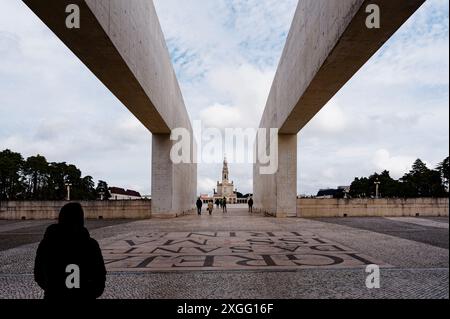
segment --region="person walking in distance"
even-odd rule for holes
[[[105,287],[106,271],[102,254],[98,242],[90,236],[89,232],[84,226],[84,213],[82,207],[79,203],[69,203],[62,208],[59,214],[58,223],[48,226],[43,239],[40,243],[37,250],[34,267],[34,278],[37,283],[44,291],[44,300],[92,300],[102,296]]]
[[[210,216],[211,216],[213,212],[214,206],[213,202],[209,202],[208,205],[208,211]]]
[[[199,197],[196,203],[198,213],[199,217],[202,213],[202,209],[203,203],[200,197]]]
[[[248,201],[249,212],[252,213],[253,213],[253,206],[254,202],[252,197],[250,197]]]
[[[227,200],[225,196],[222,201],[222,205],[223,213],[227,213]]]

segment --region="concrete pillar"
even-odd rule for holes
[[[254,166],[254,200],[256,209],[280,218],[289,217],[296,217],[297,197],[297,134],[280,134],[278,137],[278,168],[275,173],[266,175],[261,173],[260,169],[262,165],[258,161]]]
[[[165,216],[171,217],[172,213],[172,204],[173,190],[172,186],[173,174],[173,165],[170,159],[170,151],[172,146],[172,142],[170,139],[170,135],[158,135],[154,134],[152,137],[152,175],[151,179],[152,197],[152,216],[156,217]]]
[[[297,217],[297,134],[279,134],[279,149],[278,154],[279,164],[276,180],[277,207],[276,214],[277,217]]]
[[[174,164],[170,158],[170,153],[174,142],[170,140],[170,134],[154,134],[152,137],[152,218],[169,218],[176,217],[194,210],[196,194],[197,176],[196,164],[183,163],[181,164]]]

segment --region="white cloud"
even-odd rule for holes
[[[398,175],[418,157],[434,165],[449,154],[448,62],[448,0],[429,0],[386,45],[336,96],[299,135],[299,193],[314,193],[320,188],[349,184],[355,176],[367,176],[375,171],[387,168]],[[20,0],[2,0],[0,7],[0,148],[11,147],[27,156],[41,153],[51,160],[73,162],[86,173],[109,181],[115,185],[150,193],[150,135],[145,129],[38,19]],[[273,77],[298,0],[154,0],[191,119],[203,119],[206,126],[227,127],[257,127],[268,95]],[[221,165],[199,165],[199,190],[210,193],[220,175]],[[231,174],[239,190],[246,193],[251,191],[252,165],[231,165]]]
[[[205,177],[200,177],[198,180],[198,184],[199,194],[210,194],[211,196],[213,189],[213,187],[216,187],[216,181],[213,180],[213,179]]]
[[[207,77],[207,82],[210,90],[208,90],[211,97],[212,105],[208,106],[200,112],[200,119],[204,122],[206,126],[222,128],[231,128],[238,127],[243,128],[254,127],[258,127],[260,119],[262,115],[274,74],[274,70],[270,71],[266,71],[260,70],[254,66],[247,64],[236,67],[228,66],[221,67],[210,72]]]
[[[391,176],[398,179],[411,169],[412,164],[415,160],[415,158],[410,156],[392,156],[389,151],[384,149],[381,149],[376,151],[374,155],[373,163],[379,171],[388,170],[391,174]]]
[[[242,117],[240,109],[233,107],[217,104],[215,104],[205,109],[200,113],[200,117],[202,121],[207,127],[220,128],[227,128],[236,127],[237,121],[241,122]]]
[[[347,118],[342,108],[338,105],[336,100],[331,100],[316,116],[314,121],[311,125],[311,130],[319,131],[327,134],[338,133],[344,131],[347,127]]]
[[[448,12],[448,0],[429,0],[348,83],[317,116],[300,132],[299,147],[299,192],[313,194],[320,188],[334,187],[348,184],[357,176],[366,176],[388,168],[395,177],[400,177],[409,169],[416,158],[420,158],[433,167],[449,154],[449,97],[448,72],[449,66],[448,51],[449,31]],[[331,167],[335,169],[336,174],[333,179],[317,179]]]

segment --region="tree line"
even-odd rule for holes
[[[67,184],[70,184],[70,198],[74,200],[95,200],[102,197],[106,199],[110,197],[106,181],[99,181],[96,185],[92,176],[82,176],[82,172],[74,165],[63,162],[59,163],[55,162],[48,162],[45,157],[38,155],[29,157],[26,159],[19,153],[7,149],[0,152],[0,200],[64,200],[67,196]]]
[[[417,159],[413,165],[411,171],[407,173],[401,178],[397,180],[391,177],[389,171],[385,170],[380,174],[376,173],[368,177],[356,178],[351,185],[349,195],[353,198],[375,197],[376,189],[376,183],[379,183],[379,196],[389,198],[409,198],[432,197],[436,198],[441,197],[447,197],[449,194],[449,156],[434,169],[430,169],[422,160]]]

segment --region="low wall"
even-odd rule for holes
[[[82,204],[87,219],[146,219],[151,218],[151,200],[125,200],[121,201],[80,201],[81,206]],[[57,219],[60,210],[62,206],[69,202],[64,201],[0,201],[0,219],[13,220],[29,219],[33,220],[46,219]]]
[[[416,216],[449,216],[449,198],[419,198],[415,199],[297,199],[297,217],[305,217],[309,218],[320,217],[389,217]]]

